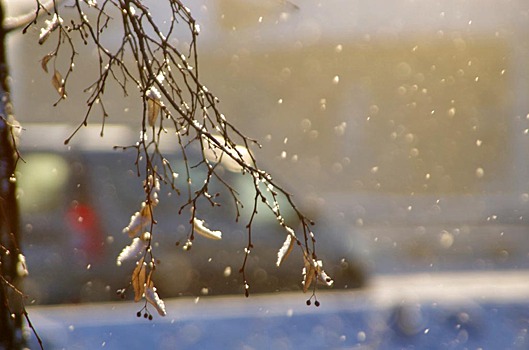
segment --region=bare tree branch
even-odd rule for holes
[[[228,166],[249,179],[253,185],[254,194],[251,213],[246,222],[247,234],[244,259],[240,270],[247,295],[251,286],[245,272],[248,262],[248,257],[254,246],[252,239],[254,220],[261,204],[273,214],[279,225],[285,229],[285,237],[300,247],[302,258],[301,266],[305,266],[305,291],[314,280],[329,285],[333,283],[324,273],[315,251],[315,239],[311,229],[312,221],[301,212],[294,202],[291,194],[275,181],[270,174],[259,166],[251,148],[262,147],[257,141],[245,135],[220,112],[217,98],[202,82],[199,73],[197,41],[201,29],[188,9],[181,0],[172,0],[162,3],[170,10],[163,22],[155,19],[143,1],[137,0],[75,0],[71,6],[62,9],[54,2],[40,36],[39,43],[55,39],[55,47],[42,58],[43,70],[53,72],[52,84],[59,95],[58,104],[66,98],[78,55],[76,48],[78,39],[95,48],[98,65],[98,75],[93,82],[87,83],[87,108],[84,117],[65,142],[69,142],[89,122],[98,109],[101,115],[101,135],[103,135],[105,122],[109,117],[104,104],[108,84],[116,84],[126,97],[141,102],[141,135],[134,145],[119,146],[124,150],[135,149],[138,176],[143,178],[145,199],[124,230],[132,239],[131,246],[126,247],[120,256],[124,257],[140,248],[143,252],[135,270],[147,273],[144,289],[137,288],[138,272],[133,273],[131,279],[135,287],[136,299],[141,292],[146,297],[144,309],[148,317],[147,303],[152,304],[162,315],[163,303],[158,297],[153,282],[157,262],[151,241],[156,232],[155,214],[160,186],[167,186],[177,194],[186,196],[186,202],[176,211],[181,215],[188,213],[189,230],[184,248],[190,250],[196,232],[216,239],[221,237],[220,233],[204,226],[201,215],[203,201],[214,207],[218,205],[214,195],[210,194],[210,186],[213,180],[221,185],[235,207],[236,221],[240,220],[242,203],[237,190],[226,180],[220,168]],[[176,167],[162,151],[161,142],[174,136],[180,145],[179,160],[185,163],[187,184],[179,188],[173,176]],[[293,210],[300,224],[300,236],[286,223],[280,203],[280,197]],[[120,26],[123,36],[117,47],[107,47],[102,39],[111,26]],[[172,40],[177,28],[186,26],[188,43],[184,53]],[[192,170],[197,168],[205,169],[206,177],[201,184],[193,182]],[[193,147],[198,148],[200,156],[197,164],[189,164],[188,152]],[[70,58],[67,68],[61,72],[57,60],[65,55]],[[67,24],[61,17],[66,12],[71,19]],[[39,9],[45,6],[39,2]]]

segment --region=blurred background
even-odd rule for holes
[[[496,272],[515,273],[512,282],[526,279],[529,265],[529,98],[529,5],[524,1],[361,1],[201,0],[188,4],[201,26],[199,39],[200,77],[219,98],[222,112],[248,135],[262,142],[263,149],[254,151],[262,164],[293,193],[297,202],[316,222],[315,232],[322,257],[330,259],[331,271],[345,276],[339,289],[375,285],[378,277],[391,278],[413,274],[432,276],[458,272],[470,277],[479,272],[497,278]],[[12,84],[16,115],[23,126],[37,124],[63,131],[47,141],[22,135],[23,146],[29,153],[44,149],[41,143],[67,154],[77,147],[82,154],[94,152],[93,137],[75,138],[71,149],[65,150],[62,137],[83,119],[86,96],[80,93],[89,84],[96,62],[90,48],[80,52],[78,68],[67,99],[53,108],[57,96],[39,62],[49,49],[37,45],[37,28],[27,34],[13,33],[10,38]],[[115,126],[114,138],[104,140],[110,146],[135,139],[123,129],[140,125],[139,103],[118,94],[107,97],[106,107],[110,115],[106,122]],[[130,207],[123,206],[118,215],[102,219],[100,239],[109,249],[108,256],[120,251],[120,228],[128,223]],[[21,195],[28,248],[39,256],[39,226],[34,195]],[[265,280],[273,274],[274,252],[282,242],[261,238],[272,247],[255,264],[267,267],[254,273]],[[299,289],[300,284],[280,276],[273,282],[264,282],[262,292]],[[102,280],[98,292],[85,294],[87,300],[110,300],[115,290]],[[217,289],[209,279],[184,295],[200,295],[204,288]],[[45,292],[35,287],[36,302],[50,303]],[[119,28],[112,27],[108,45],[120,41]],[[68,173],[49,162],[42,171]],[[150,9],[163,17],[163,6],[153,2]],[[242,257],[235,241],[224,246],[229,255],[232,247]],[[186,34],[171,39],[185,48]],[[93,203],[99,203],[101,186],[95,186]],[[164,232],[176,231],[178,223],[170,222]],[[232,228],[233,236],[245,237],[241,228]],[[236,264],[222,264],[222,272],[229,265],[237,275]],[[272,229],[263,222],[261,236]],[[96,116],[89,121],[97,128],[100,121]],[[222,215],[210,224],[222,226]],[[263,265],[267,253],[273,264]],[[66,187],[55,184],[60,193]],[[46,194],[46,201],[58,197]],[[96,264],[88,259],[83,265]],[[117,199],[126,190],[116,192]],[[84,298],[70,296],[77,302]]]

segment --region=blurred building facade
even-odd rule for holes
[[[417,264],[435,265],[439,251],[456,257],[468,256],[476,262],[486,250],[492,260],[501,258],[507,251],[509,257],[528,254],[518,246],[524,239],[529,216],[529,103],[526,95],[529,90],[529,45],[525,39],[529,29],[529,6],[523,1],[405,1],[390,3],[383,1],[282,1],[204,0],[190,5],[202,28],[199,45],[201,60],[200,73],[208,88],[219,96],[223,113],[251,136],[261,141],[265,147],[257,152],[296,194],[302,205],[321,223],[318,228],[324,235],[345,234],[352,236],[350,246],[343,249],[418,257]],[[26,35],[12,34],[10,52],[16,110],[20,122],[80,122],[85,115],[81,107],[88,96],[72,92],[81,91],[91,83],[90,77],[95,68],[90,51],[80,52],[78,79],[72,80],[68,99],[53,107],[58,97],[38,60],[47,53],[47,47],[37,46],[37,28]],[[120,92],[107,100],[106,107],[110,114],[107,123],[140,125],[139,102],[129,98],[123,105]],[[163,16],[163,6],[152,2],[151,9]],[[120,41],[118,27],[110,27],[116,34],[112,40]],[[471,247],[477,241],[489,242],[481,248]],[[173,38],[185,46],[185,35]],[[100,123],[95,116],[90,122]]]

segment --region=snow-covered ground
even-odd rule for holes
[[[155,316],[151,322],[134,314],[143,306],[125,302],[29,308],[31,319],[48,349],[200,349],[461,349],[526,349],[529,345],[528,331],[529,325],[529,271],[511,272],[453,273],[381,276],[373,278],[368,288],[357,291],[323,291],[316,293],[321,306],[306,306],[305,299],[311,296],[298,293],[244,296],[176,299],[167,301],[168,316],[162,318]]]

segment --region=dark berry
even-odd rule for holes
[[[139,310],[136,315],[138,316],[136,317],[141,317],[141,313]]]
[[[311,300],[310,299],[306,301],[306,305],[309,306],[311,305]]]
[[[315,301],[314,305],[317,307],[321,306],[320,305],[320,302],[319,301]]]

